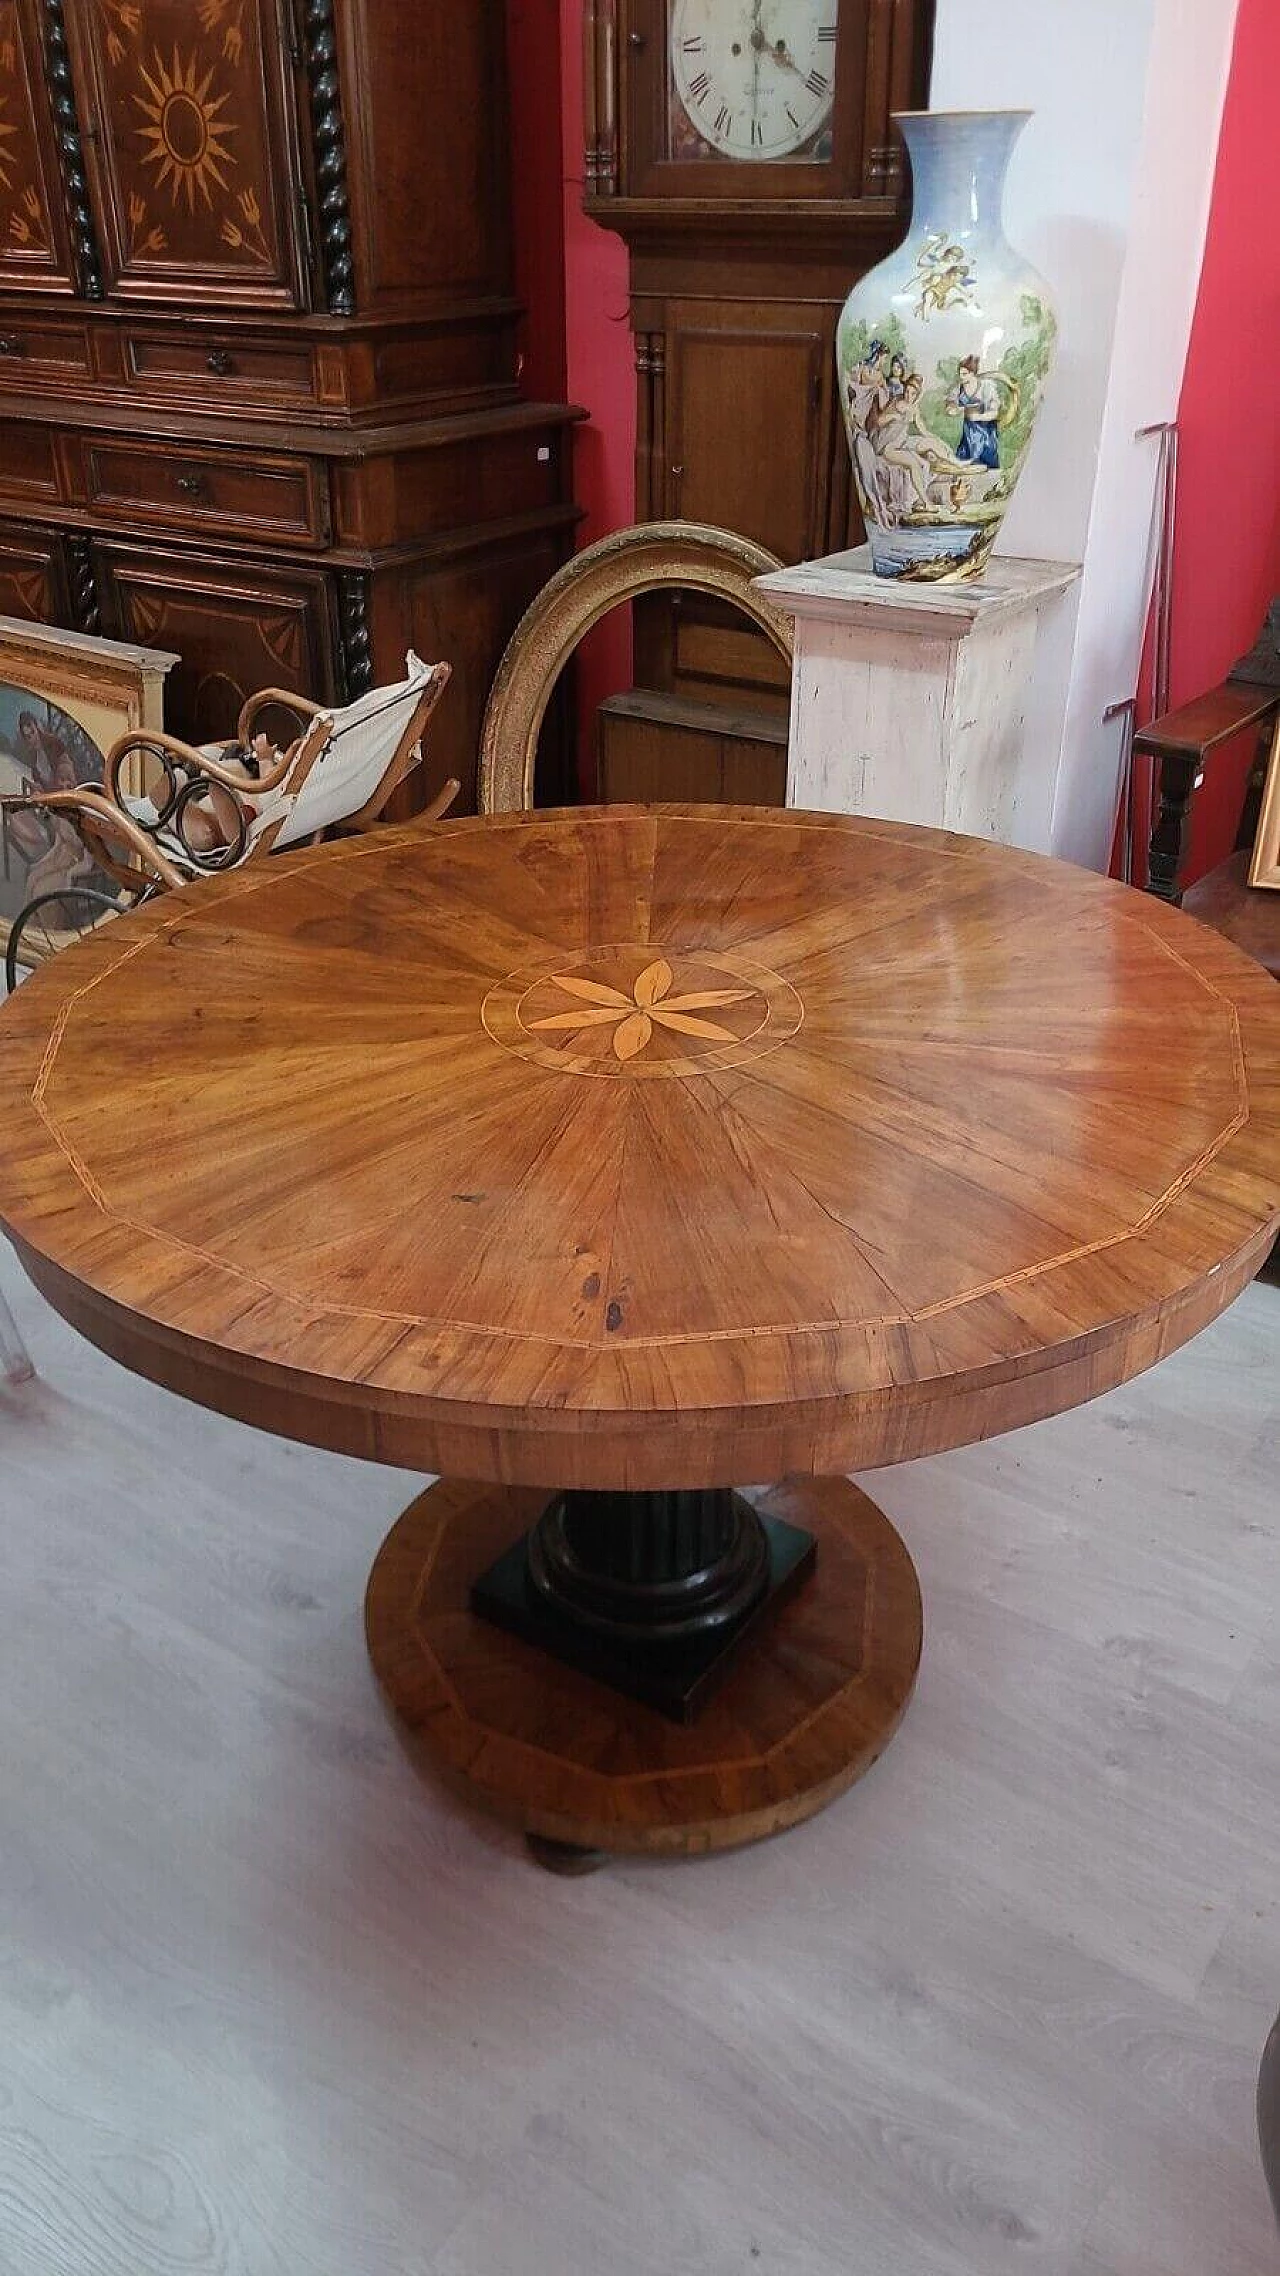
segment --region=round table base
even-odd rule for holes
[[[379,1683],[414,1749],[463,1796],[522,1828],[539,1845],[616,1854],[696,1855],[757,1841],[813,1815],[863,1774],[883,1751],[910,1699],[922,1647],[919,1581],[904,1544],[874,1502],[844,1479],[792,1480],[750,1498],[761,1513],[813,1531],[819,1539],[815,1576],[753,1635],[693,1725],[682,1727],[478,1618],[468,1608],[471,1581],[547,1506],[547,1492],[442,1481],[416,1500],[391,1530],[373,1565],[365,1607],[369,1651]]]

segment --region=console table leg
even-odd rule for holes
[[[5,1299],[0,1295],[0,1377],[15,1385],[31,1380],[35,1374],[35,1368]]]
[[[1178,903],[1181,899],[1178,882],[1183,859],[1191,798],[1196,786],[1200,765],[1199,754],[1166,753],[1160,766],[1156,791],[1157,814],[1150,836],[1148,856],[1148,891],[1169,902]]]

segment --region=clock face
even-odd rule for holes
[[[833,105],[839,0],[673,0],[670,37],[673,88],[687,120],[702,143],[735,160],[758,161],[788,157],[813,141],[829,124]]]

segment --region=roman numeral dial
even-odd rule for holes
[[[830,123],[834,96],[839,0],[671,0],[670,57],[674,120],[684,119],[702,143],[723,156],[749,161],[786,158],[804,150]]]

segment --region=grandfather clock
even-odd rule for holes
[[[637,381],[637,517],[713,521],[755,539],[790,564],[861,540],[834,382],[834,325],[850,285],[898,241],[905,223],[904,155],[889,114],[926,105],[935,0],[586,0],[586,212],[628,242]],[[786,695],[777,658],[759,636],[725,611],[676,596],[636,606],[636,691],[604,709],[599,726],[602,787],[608,796],[784,796]]]

